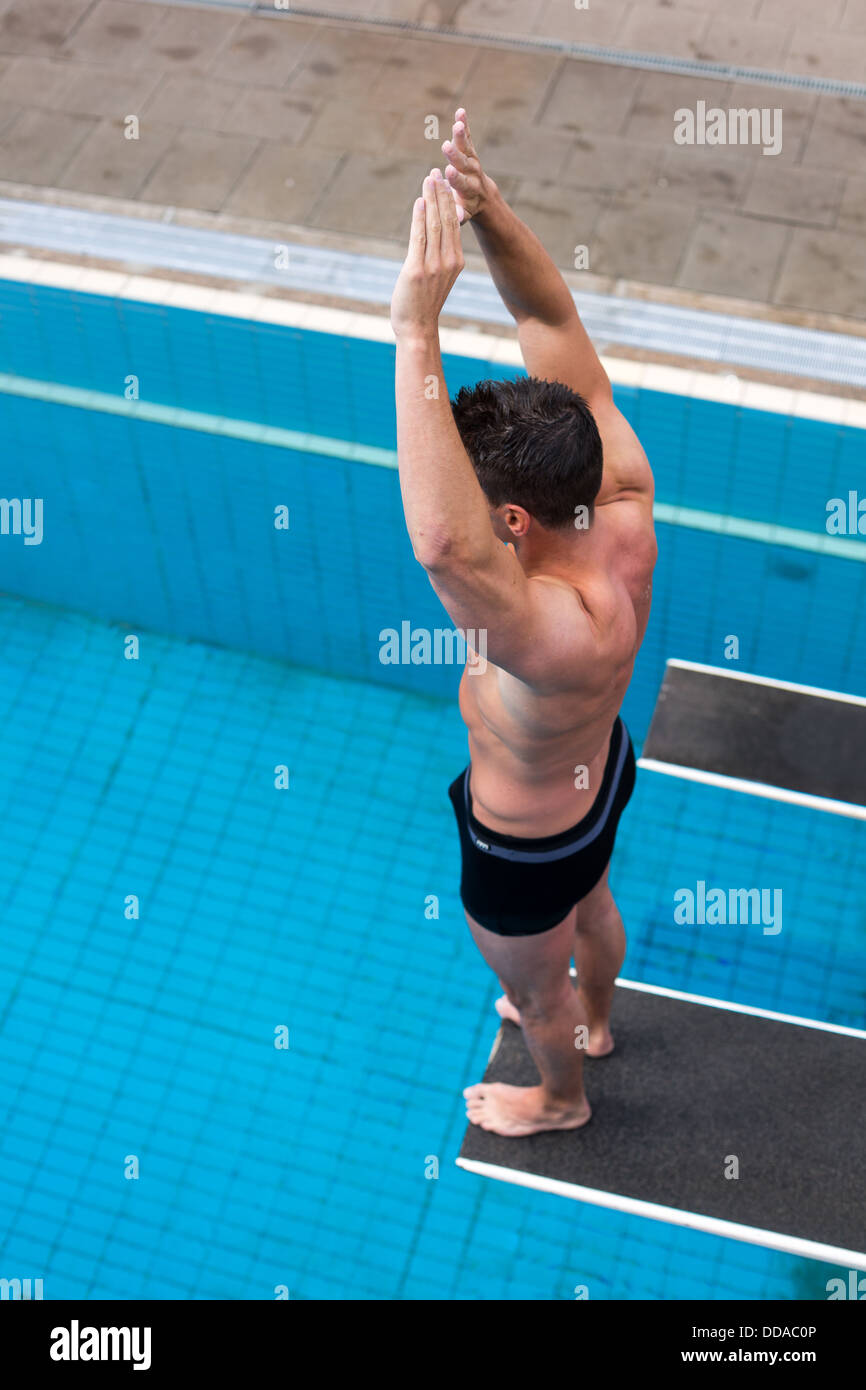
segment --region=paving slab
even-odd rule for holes
[[[482,138],[485,120],[495,124],[505,119],[515,124],[535,121],[542,110],[555,79],[564,66],[560,55],[482,49],[476,52],[475,61],[467,80],[467,98],[480,103],[479,117],[473,120],[472,133]]]
[[[844,98],[821,97],[818,101],[816,113],[805,147],[803,163],[821,168],[834,167],[847,174],[859,175],[866,166],[866,103]]]
[[[274,142],[263,142],[232,191],[225,204],[225,211],[238,216],[279,220],[289,223],[310,224],[313,212],[345,156],[332,152],[313,151],[307,147],[288,146]]]
[[[227,83],[225,79],[210,76],[203,77],[172,73],[158,78],[157,84],[141,105],[142,118],[156,120],[179,128],[188,123],[199,129],[220,130],[227,128],[228,112],[240,94],[252,89],[242,84]]]
[[[854,32],[830,34],[824,28],[812,27],[799,27],[794,30],[783,63],[783,71],[813,76],[830,77],[855,82],[862,82],[866,73],[866,35]]]
[[[127,128],[123,121],[116,119],[102,119],[89,134],[65,168],[58,181],[59,186],[125,198],[136,197],[162,157],[172,144],[176,134],[173,128],[150,121],[140,123],[138,139],[126,139],[124,132]]]
[[[592,130],[605,134],[622,134],[640,92],[647,86],[647,74],[610,65],[591,65],[572,60],[562,65],[541,117],[543,126],[570,135]],[[665,131],[670,136],[672,124],[672,113],[668,110]]]
[[[315,118],[317,108],[312,101],[284,90],[245,88],[236,92],[226,116],[226,128],[237,133],[294,144],[304,141]]]
[[[661,162],[665,156],[660,146],[649,141],[638,141],[615,135],[608,135],[594,131],[586,131],[575,136],[562,175],[564,184],[583,191],[612,193],[627,189],[637,193],[649,192],[659,184]]]
[[[168,14],[168,7],[146,4],[136,4],[131,0],[100,0],[99,4],[82,7],[85,12],[80,23],[71,27],[68,37],[56,48],[66,58],[87,62],[106,63],[117,62],[122,68],[158,67],[162,64],[155,56],[149,42]],[[34,13],[42,8],[46,0],[31,0]]]
[[[690,241],[693,225],[699,215],[693,203],[678,203],[663,195],[640,198],[619,198],[605,209],[599,218],[590,248],[591,265],[596,273],[616,277],[627,275],[651,283],[676,284],[676,274]]]
[[[302,60],[309,44],[321,32],[315,24],[295,20],[285,21],[245,16],[238,24],[214,59],[208,71],[209,75],[236,83],[244,82],[256,85],[283,86]]]
[[[866,0],[846,0],[845,10],[839,23],[839,28],[844,32],[862,33],[866,34]]]
[[[846,232],[793,228],[782,265],[774,300],[780,304],[800,308],[812,308],[819,306],[826,312],[837,312],[859,318],[866,318],[866,283],[862,274],[863,258],[863,242],[860,236]]]
[[[150,201],[217,211],[224,205],[232,189],[241,177],[256,152],[259,142],[252,137],[198,130],[181,130],[175,137],[169,148],[141,189],[141,196]]]
[[[23,105],[37,105],[42,108],[63,110],[64,96],[69,87],[77,69],[70,64],[54,57],[44,56],[19,55],[11,58],[0,73],[0,93],[4,100],[17,102]]]
[[[630,0],[606,0],[581,11],[561,0],[547,0],[541,12],[525,32],[548,38],[556,38],[573,43],[584,44],[611,45],[615,43],[632,13],[633,6]]]
[[[0,49],[5,53],[25,53],[31,55],[46,55],[56,52],[92,5],[92,0],[17,0],[0,15]]]
[[[383,155],[356,153],[345,158],[324,193],[311,220],[313,226],[341,230],[352,228],[360,235],[385,235],[405,244],[408,237],[409,217],[413,200],[420,191],[418,160],[395,161]]]
[[[695,110],[699,101],[727,109],[732,105],[732,83],[716,81],[709,84],[705,78],[658,72],[637,73],[638,82],[620,133],[630,139],[656,142],[665,149],[673,147],[674,113],[683,108]],[[619,70],[614,67],[610,70],[615,73]]]
[[[768,166],[762,163],[755,170],[743,208],[744,212],[775,220],[785,220],[795,223],[831,227],[837,222],[846,184],[845,176],[837,171],[779,167],[774,163]]]
[[[676,146],[671,143],[662,156],[657,169],[658,181],[674,199],[696,201],[702,207],[708,204],[739,207],[743,204],[749,187],[760,170],[756,169],[761,154],[749,148],[733,146],[710,149],[698,146]]]
[[[587,269],[595,270],[592,257],[596,243],[595,230],[605,204],[596,194],[578,193],[564,201],[560,184],[528,179],[519,181],[515,196],[524,217],[559,265],[575,266],[578,247],[586,247],[589,261]],[[577,268],[583,268],[584,258],[581,254]]]
[[[859,232],[866,235],[866,176],[857,175],[848,178],[845,182],[845,187],[838,214],[838,229],[845,231]]]
[[[52,104],[71,113],[115,118],[132,114],[140,117],[144,105],[161,80],[160,75],[153,71],[125,71],[114,65],[75,64],[61,63],[67,72],[62,88],[62,98],[58,97]],[[41,105],[44,100],[40,90],[36,95]]]
[[[24,109],[4,127],[0,141],[0,178],[38,184],[57,184],[69,162],[96,125],[95,119],[68,114],[60,122],[55,113],[33,109]]]
[[[764,223],[737,213],[709,209],[700,213],[694,226],[688,249],[676,278],[677,285],[691,290],[714,293],[730,292],[745,298],[767,302],[771,297],[781,258],[788,244],[790,228],[774,223]]]
[[[773,71],[782,68],[790,37],[785,27],[776,23],[753,22],[747,25],[726,12],[712,17],[703,32],[698,47],[697,57],[702,61],[735,65]]]

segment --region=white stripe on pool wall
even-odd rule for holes
[[[188,429],[310,454],[397,469],[397,454],[393,450],[231,417],[175,407],[52,382],[0,373],[0,394],[23,397],[94,412],[107,413],[181,429]],[[681,528],[697,530],[866,563],[866,543],[820,532],[812,533],[768,523],[692,509],[656,501],[653,508],[656,522]]]
[[[654,516],[657,522],[699,530],[703,530],[770,545],[779,544],[787,547],[846,559],[866,561],[866,542],[830,535],[824,531],[816,532],[721,514],[657,501],[654,505]]]

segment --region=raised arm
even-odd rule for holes
[[[395,381],[399,472],[406,524],[416,557],[427,571],[431,583],[458,629],[484,629],[489,660],[531,685],[537,678],[555,683],[560,673],[572,681],[576,661],[592,659],[594,635],[571,587],[527,576],[513,551],[496,538],[486,500],[454,422],[441,362],[438,329],[440,311],[463,265],[457,210],[450,190],[438,170],[424,181],[424,197],[415,201],[409,249],[392,297],[391,320],[397,341]]]
[[[464,108],[457,110],[452,136],[442,147],[449,162],[444,174],[466,219],[470,219],[494,281],[505,304],[516,321],[522,354],[530,375],[567,384],[587,401],[595,416],[605,447],[605,476],[598,504],[623,496],[652,498],[652,476],[646,457],[629,424],[614,405],[610,381],[582,323],[568,285],[539,240],[506,203],[495,183],[483,170],[471,136]]]

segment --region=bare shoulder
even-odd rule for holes
[[[634,429],[616,405],[610,392],[601,392],[594,396],[590,404],[602,440],[604,464],[603,483],[596,502],[601,505],[613,499],[630,500],[645,504],[651,513],[654,491],[654,481],[650,463]]]
[[[525,674],[526,683],[540,693],[584,689],[607,682],[606,670],[634,646],[636,627],[633,605],[625,601],[616,576],[600,573],[578,587],[556,576],[538,575],[529,578],[530,611],[534,638],[534,660]]]

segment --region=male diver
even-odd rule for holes
[[[460,684],[459,707],[468,730],[470,764],[449,789],[459,832],[462,856],[461,898],[473,938],[505,990],[497,1012],[520,1025],[541,1080],[539,1085],[475,1084],[464,1091],[469,1121],[506,1137],[583,1126],[591,1117],[583,1081],[583,1056],[603,1057],[613,1049],[609,1012],[626,947],[623,925],[607,879],[617,824],[634,786],[636,760],[619,712],[648,622],[655,555],[652,472],[636,435],[613,402],[610,382],[586,333],[564,280],[534,234],[515,215],[481,167],[462,107],[443,147],[448,167],[431,171],[414,206],[408,252],[393,293],[390,316],[396,339],[396,393],[399,469],[405,519],[415,554],[458,630],[486,632],[486,663],[469,662]],[[471,222],[502,300],[515,319],[528,377],[462,388],[452,406],[444,389],[438,318],[463,265],[460,225]],[[569,976],[573,955],[578,989]]]

